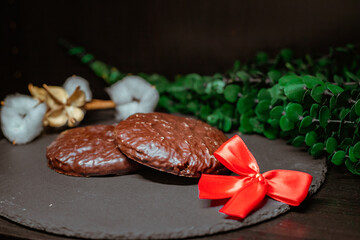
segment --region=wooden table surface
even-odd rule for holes
[[[325,182],[318,192],[309,199],[303,202],[301,206],[294,208],[289,212],[271,220],[239,230],[195,239],[227,240],[254,239],[348,239],[360,239],[360,177],[350,174],[346,169],[332,166],[330,165]],[[7,239],[58,240],[73,239],[30,229],[17,224],[4,218],[0,218],[0,239]]]

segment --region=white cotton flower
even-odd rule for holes
[[[88,103],[89,102],[92,100],[92,93],[90,89],[89,84],[87,80],[81,77],[77,76],[74,75],[66,79],[65,83],[63,85],[64,88],[69,95],[72,95],[78,86],[80,87],[80,91],[81,89],[85,94],[85,99]]]
[[[127,118],[127,117],[136,113],[148,113],[153,111],[157,105],[159,98],[159,94],[155,87],[154,87],[141,77],[137,76],[127,76],[120,81],[111,86],[110,88],[106,89],[111,98],[115,102],[117,111],[116,118],[118,120],[122,120]]]
[[[39,101],[27,95],[16,94],[14,95],[7,96],[1,109],[1,128],[5,137],[10,141],[17,144],[24,144],[30,142],[42,132],[43,128],[42,122],[47,108],[45,103],[39,103]]]
[[[116,114],[115,118],[118,120],[122,120],[127,118],[128,116],[132,115],[136,112],[140,112],[140,110],[139,111],[136,109],[140,109],[138,102],[128,102],[130,103],[120,104],[122,105],[117,105],[115,109],[116,109]]]

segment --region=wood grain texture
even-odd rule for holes
[[[99,59],[118,67],[120,71],[131,73],[146,72],[163,74],[173,79],[175,75],[189,73],[212,74],[216,72],[223,72],[230,68],[236,59],[245,61],[253,57],[257,51],[264,50],[274,55],[282,48],[291,47],[300,55],[317,52],[327,52],[328,47],[360,42],[360,13],[360,2],[351,0],[290,1],[280,0],[269,1],[263,0],[250,1],[228,0],[224,1],[214,0],[188,0],[178,1],[156,0],[128,0],[120,1],[114,0],[102,1],[90,0],[68,1],[55,1],[38,0],[30,1],[6,0],[0,2],[0,24],[1,28],[0,49],[0,82],[6,84],[6,88],[0,88],[0,100],[7,94],[17,92],[27,93],[27,83],[57,85],[61,85],[67,77],[76,74],[89,79],[92,89],[102,89],[107,85],[75,58],[70,57],[56,42],[60,36],[85,47]],[[94,92],[95,99],[108,97],[104,91]]]

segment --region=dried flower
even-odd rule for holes
[[[90,102],[92,99],[92,93],[89,86],[89,82],[85,79],[81,77],[74,75],[68,78],[67,78],[63,85],[64,88],[69,95],[73,94],[77,87],[80,87],[80,90],[84,92],[85,94],[85,98],[86,102]]]
[[[45,115],[44,120],[44,126],[48,125],[52,127],[61,127],[67,123],[69,127],[73,127],[77,125],[84,117],[84,110],[80,107],[83,107],[85,103],[85,93],[79,89],[81,87],[77,87],[74,92],[70,97],[64,88],[56,86],[47,86],[45,83],[43,86],[47,94],[45,98],[45,102],[48,107],[48,110]]]

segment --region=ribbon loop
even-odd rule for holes
[[[224,206],[220,211],[228,215],[236,216],[237,217],[244,218],[255,208],[262,202],[266,194],[267,188],[267,184],[260,184],[256,179],[252,179],[249,183],[243,186]]]
[[[200,199],[218,199],[229,198],[235,194],[245,184],[253,179],[249,177],[235,176],[211,175],[207,174],[203,174],[200,179],[198,185],[201,190],[199,196]]]
[[[214,155],[225,167],[234,172],[240,175],[244,175],[255,174],[259,173],[259,168],[257,163],[254,157],[245,144],[241,138],[237,135],[235,135],[226,142],[220,146],[220,148],[215,151]]]
[[[276,200],[290,205],[297,206],[306,198],[312,179],[312,176],[306,173],[289,170],[272,170],[261,174],[257,162],[240,137],[236,135],[221,146],[213,155],[226,167],[241,176],[230,176],[202,174],[198,185],[199,189],[199,198],[216,199],[220,199],[231,198],[219,211],[229,215],[245,218],[253,209],[259,206],[266,195]]]
[[[306,197],[308,193],[308,190],[312,181],[312,176],[306,173],[301,172],[297,171],[285,170],[272,170],[264,173],[263,175],[267,180],[269,187],[267,193],[268,196],[274,199],[285,203],[289,205],[298,206]]]

